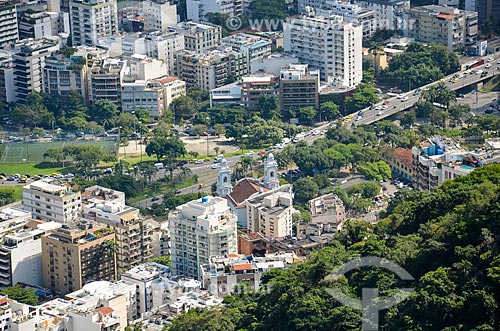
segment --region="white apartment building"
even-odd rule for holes
[[[144,38],[145,48],[145,55],[164,61],[167,66],[169,75],[173,75],[175,68],[175,52],[185,49],[185,39],[183,34],[176,32],[169,32],[163,33],[159,31],[148,33]]]
[[[232,294],[239,283],[248,283],[251,291],[257,291],[261,289],[261,277],[267,272],[274,269],[280,269],[284,270],[288,265],[293,263],[296,257],[294,253],[288,252],[267,254],[263,257],[258,257],[234,254],[223,256],[215,256],[211,257],[209,263],[201,266],[200,270],[202,285],[212,294],[221,297]]]
[[[460,47],[472,45],[476,43],[478,34],[478,16],[477,12],[469,12],[450,7],[430,5],[411,8],[407,13],[408,28],[405,31],[405,36],[424,42],[433,42],[442,44],[447,46],[450,50],[454,50]]]
[[[308,201],[311,218],[311,223],[316,224],[321,224],[323,232],[335,232],[341,228],[346,218],[345,208],[342,200],[333,194],[327,194]]]
[[[410,0],[354,0],[354,3],[369,10],[375,11],[377,24],[376,30],[386,29],[391,30],[402,31],[407,27],[404,18],[404,13],[410,9]]]
[[[182,275],[198,279],[199,277],[200,265],[208,263],[211,256],[233,254],[237,254],[237,225],[236,216],[231,212],[226,199],[218,197],[204,197],[200,199],[191,201],[187,203],[177,207],[175,211],[169,214],[171,234],[172,270],[175,275]]]
[[[187,19],[196,22],[207,21],[207,13],[217,13],[226,14],[230,16],[241,16],[243,12],[242,4],[242,0],[187,0],[186,3],[187,15]]]
[[[275,52],[267,56],[265,56],[250,63],[250,73],[263,72],[279,76],[282,68],[289,65],[299,63],[299,59],[296,57],[286,53],[279,53]]]
[[[45,60],[60,48],[58,43],[44,39],[39,40],[27,39],[16,44],[16,52],[13,56],[13,73],[15,100],[17,102],[24,102],[28,94],[35,91],[40,92],[43,90],[43,68],[45,64]]]
[[[0,47],[5,48],[7,45],[15,43],[18,39],[18,29],[17,12],[15,3],[13,3],[6,1],[2,1],[0,4],[0,25],[2,28],[0,31]]]
[[[186,83],[174,77],[165,76],[157,79],[143,80],[136,80],[133,82],[125,82],[121,84],[121,99],[122,111],[126,111],[130,112],[139,109],[143,109],[148,110],[153,118],[158,118],[162,116],[165,111],[169,109],[171,103],[178,97],[186,94]]]
[[[22,209],[14,207],[9,207],[5,206],[5,207],[0,208],[0,239],[8,233],[14,232],[24,227],[27,222],[31,219],[31,213]]]
[[[69,58],[66,58],[62,55],[56,55],[45,60],[45,64],[43,71],[44,93],[64,95],[72,91],[77,91],[85,98],[87,94],[87,85],[86,81],[87,75],[87,66],[85,65],[86,61],[87,53],[85,49],[79,48],[76,53]]]
[[[133,266],[137,265],[146,261],[153,257],[152,237],[154,232],[159,230],[153,220],[142,217],[137,208],[125,205],[124,198],[124,193],[98,186],[93,186],[86,189],[83,195],[83,216],[88,219],[91,219],[108,226],[115,232],[116,252],[116,261],[119,272],[127,270]]]
[[[17,283],[21,283],[38,286],[43,286],[42,263],[42,251],[41,236],[49,232],[62,226],[62,223],[50,222],[38,224],[36,228],[28,228],[19,230],[5,236],[2,240],[2,244],[0,244],[0,286],[7,287],[16,285]]]
[[[99,39],[114,36],[118,34],[117,7],[117,0],[71,0],[69,6],[70,6],[71,34],[73,45],[82,45],[93,46],[97,45]]]
[[[241,90],[242,84],[238,81],[232,83],[221,86],[221,87],[210,90],[210,108],[218,105],[241,105]]]
[[[363,38],[371,37],[377,30],[377,23],[376,14],[374,10],[367,9],[362,7],[358,5],[351,4],[340,1],[336,1],[329,4],[328,12],[334,15],[338,15],[343,17],[345,21],[358,25],[361,25],[363,28]]]
[[[93,105],[97,100],[106,99],[121,107],[121,95],[120,97],[121,90],[120,85],[126,72],[127,65],[127,61],[116,58],[96,58],[88,62],[88,68],[89,66],[87,84],[88,82],[87,93],[88,97],[87,101],[89,105]]]
[[[321,80],[326,82],[330,85],[345,88],[349,88],[354,87],[362,81],[362,26],[358,26],[344,21],[342,17],[338,16],[331,16],[327,17],[319,16],[303,16],[296,19],[292,19],[290,23],[285,24],[284,30],[285,38],[285,51],[289,52],[298,58],[300,62],[308,64],[311,70],[319,68]]]
[[[128,270],[120,276],[121,281],[127,284],[135,286],[137,299],[136,302],[136,308],[138,315],[141,315],[152,310],[154,307],[158,307],[159,305],[155,305],[153,301],[153,290],[152,283],[161,279],[170,277],[170,268],[160,264],[149,262],[134,267]]]
[[[246,55],[248,64],[259,59],[271,54],[271,48],[272,42],[270,39],[262,37],[244,33],[238,33],[226,37],[221,39],[221,44],[225,46],[230,46],[234,49]]]
[[[122,56],[126,57],[130,57],[136,54],[145,54],[146,52],[145,37],[144,33],[140,32],[136,32],[132,33],[126,33],[123,37],[121,47],[122,52]]]
[[[284,238],[292,235],[292,219],[293,203],[291,185],[285,185],[254,196],[244,201],[242,205],[246,208],[246,222],[249,230],[254,233],[257,232],[268,238]]]
[[[173,32],[178,32],[184,36],[184,48],[189,51],[200,52],[218,46],[222,37],[222,31],[220,26],[206,22],[202,23],[188,22],[183,22],[175,26],[168,29]]]
[[[177,6],[173,4],[168,1],[158,0],[150,0],[142,2],[142,7],[144,19],[144,31],[159,31],[166,32],[170,26],[175,26],[177,23]]]
[[[31,183],[23,187],[23,209],[32,213],[32,218],[47,221],[54,221],[60,223],[67,223],[72,221],[77,218],[82,209],[81,193],[73,191],[70,185],[53,179],[42,179]]]
[[[186,82],[186,87],[199,86],[203,92],[208,92],[213,89],[225,85],[229,78],[239,79],[248,72],[248,64],[246,56],[239,52],[235,51],[230,47],[207,50],[205,53],[197,53],[193,51],[184,50],[176,53],[176,76],[180,79]]]
[[[0,102],[6,104],[14,101],[16,96],[14,90],[14,84],[13,65],[12,58],[13,52],[9,51],[0,51]]]

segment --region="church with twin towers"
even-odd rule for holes
[[[237,216],[239,228],[254,233],[259,233],[266,237],[275,239],[291,237],[292,235],[293,193],[292,186],[288,184],[280,186],[278,175],[278,165],[272,153],[269,153],[264,162],[264,176],[262,180],[245,177],[236,181],[233,186],[232,176],[232,172],[227,160],[223,157],[217,169],[217,188],[215,194],[219,196],[227,199],[229,207]]]

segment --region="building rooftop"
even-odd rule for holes
[[[120,276],[125,277],[137,280],[146,281],[152,280],[157,278],[161,276],[170,276],[170,268],[166,266],[155,263],[149,262],[134,267],[128,270]]]
[[[236,205],[240,204],[250,197],[256,193],[261,192],[267,192],[268,189],[261,185],[257,180],[248,178],[244,178],[237,182],[233,188],[232,193],[228,195],[228,198]]]
[[[26,220],[31,217],[31,213],[17,208],[11,207],[8,207],[0,209],[0,222],[2,222],[20,218],[25,218]]]
[[[40,191],[44,193],[61,196],[74,194],[79,192],[73,191],[71,187],[68,183],[55,179],[49,178],[46,178],[33,182],[23,187],[23,189]]]

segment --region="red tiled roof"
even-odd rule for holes
[[[400,148],[396,148],[394,151],[394,159],[395,159],[400,162],[409,167],[413,166],[412,165],[412,150],[410,149]]]
[[[440,18],[451,20],[455,18],[456,18],[457,15],[456,14],[446,13],[440,13],[435,17]]]
[[[250,270],[252,269],[252,265],[250,264],[235,264],[237,265],[233,265],[233,270],[235,271]]]
[[[99,313],[103,315],[107,315],[113,312],[114,310],[112,308],[108,307],[101,307],[103,308],[98,308],[96,309]]]
[[[240,256],[237,254],[228,254],[228,258],[237,258]]]
[[[232,200],[235,205],[237,205],[241,203],[247,199],[252,195],[256,193],[261,189],[265,192],[269,190],[268,189],[256,183],[249,179],[246,178],[239,181],[234,187],[231,194],[227,196]]]
[[[7,297],[2,297],[4,298],[0,298],[0,304],[4,304],[8,302],[9,301]]]
[[[172,77],[167,77],[160,80],[158,81],[163,84],[164,84],[172,82],[178,79],[176,78],[178,77],[170,76]]]

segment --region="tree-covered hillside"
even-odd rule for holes
[[[398,305],[380,313],[380,330],[391,331],[491,331],[500,330],[500,246],[500,165],[492,165],[476,170],[471,174],[446,183],[432,192],[409,192],[399,195],[397,200],[390,207],[385,218],[375,227],[361,222],[350,222],[332,245],[318,252],[306,263],[295,265],[285,271],[273,271],[265,274],[265,283],[272,285],[270,293],[242,294],[226,298],[226,307],[215,310],[192,311],[175,319],[173,324],[165,328],[172,331],[184,330],[195,331],[200,330],[293,331],[332,331],[360,330],[360,312],[340,304],[327,294],[325,287],[338,287],[347,295],[360,297],[361,288],[379,288],[380,296],[391,295],[398,287],[414,287],[415,291],[409,298]],[[356,256],[371,256],[384,257],[402,266],[415,278],[414,282],[401,281],[396,275],[383,269],[365,268],[347,274],[345,278],[330,280],[324,278],[336,267]]]

